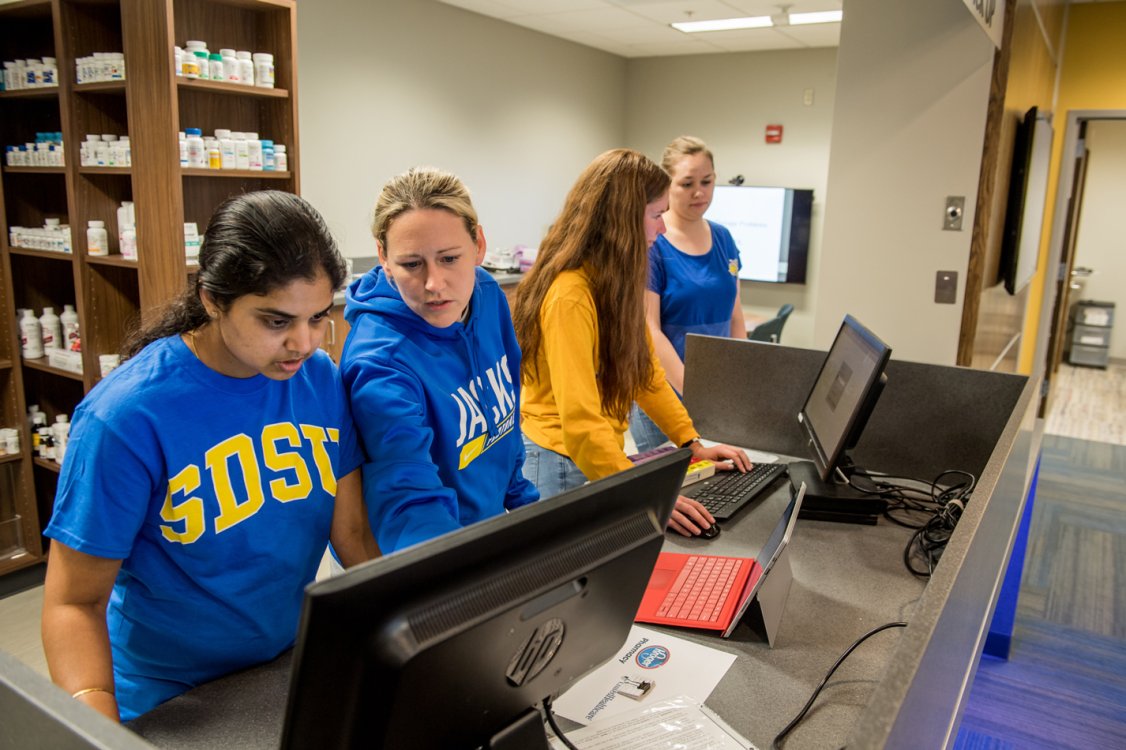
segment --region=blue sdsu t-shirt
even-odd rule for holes
[[[176,335],[152,343],[99,384],[77,408],[47,536],[89,555],[123,560],[109,603],[107,618],[112,649],[116,696],[125,721],[200,683],[277,656],[295,640],[304,586],[312,581],[329,537],[337,480],[357,468],[362,460],[340,378],[325,352],[318,352],[288,381],[230,378],[205,367]]]
[[[684,253],[671,244],[664,235],[660,235],[649,251],[649,289],[660,296],[661,328],[683,362],[685,352],[685,337],[690,333],[729,337],[731,319],[738,288],[738,272],[741,267],[738,250],[729,231],[720,225],[710,221],[712,246],[708,253],[697,256]]]

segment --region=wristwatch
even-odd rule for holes
[[[700,444],[700,440],[699,436],[698,436],[691,439],[680,446],[682,448],[691,448],[695,444]]]

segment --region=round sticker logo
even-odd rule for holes
[[[668,662],[670,657],[670,653],[665,647],[654,645],[646,648],[637,653],[635,658],[637,665],[644,669],[654,669],[662,666]]]

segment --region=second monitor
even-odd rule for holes
[[[811,389],[798,415],[798,420],[806,436],[814,458],[813,462],[799,461],[790,464],[791,481],[796,485],[804,481],[808,489],[801,517],[825,520],[873,523],[886,508],[886,501],[877,495],[857,488],[851,480],[857,473],[848,452],[855,447],[887,381],[885,370],[891,354],[891,348],[851,315],[846,315]]]

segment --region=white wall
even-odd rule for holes
[[[942,364],[955,363],[959,334],[994,47],[959,0],[917,2],[910,0],[848,0],[837,58],[837,85],[814,329],[817,346],[828,347],[845,313],[852,313],[892,345],[895,358]],[[946,195],[966,196],[966,213],[961,233],[941,231],[944,202]],[[935,273],[940,270],[958,271],[957,304],[934,303]]]
[[[625,134],[622,94],[625,83],[625,59],[429,0],[319,0],[298,3],[299,103],[302,193],[324,214],[347,256],[374,255],[375,249],[368,228],[374,199],[384,181],[412,166],[426,163],[457,173],[469,186],[489,243],[501,247],[519,243],[536,245],[562,205],[563,197],[583,167],[599,152],[622,144]]]
[[[742,301],[749,314],[770,318],[784,302],[796,305],[787,323],[783,341],[790,346],[813,346],[813,304],[816,294],[836,78],[836,47],[795,51],[778,51],[631,59],[627,65],[626,143],[659,161],[665,145],[678,135],[693,134],[705,140],[715,155],[718,180],[723,185],[735,174],[743,174],[747,184],[814,189],[813,221],[807,285],[743,282]],[[783,143],[765,144],[765,125],[783,124]],[[811,91],[812,104],[803,103],[806,90]]]
[[[1110,356],[1117,359],[1126,359],[1126,287],[1126,244],[1120,223],[1126,188],[1126,120],[1093,120],[1088,123],[1086,141],[1090,153],[1075,252],[1075,266],[1089,267],[1097,271],[1086,281],[1083,299],[1116,302],[1115,325],[1111,335]]]

